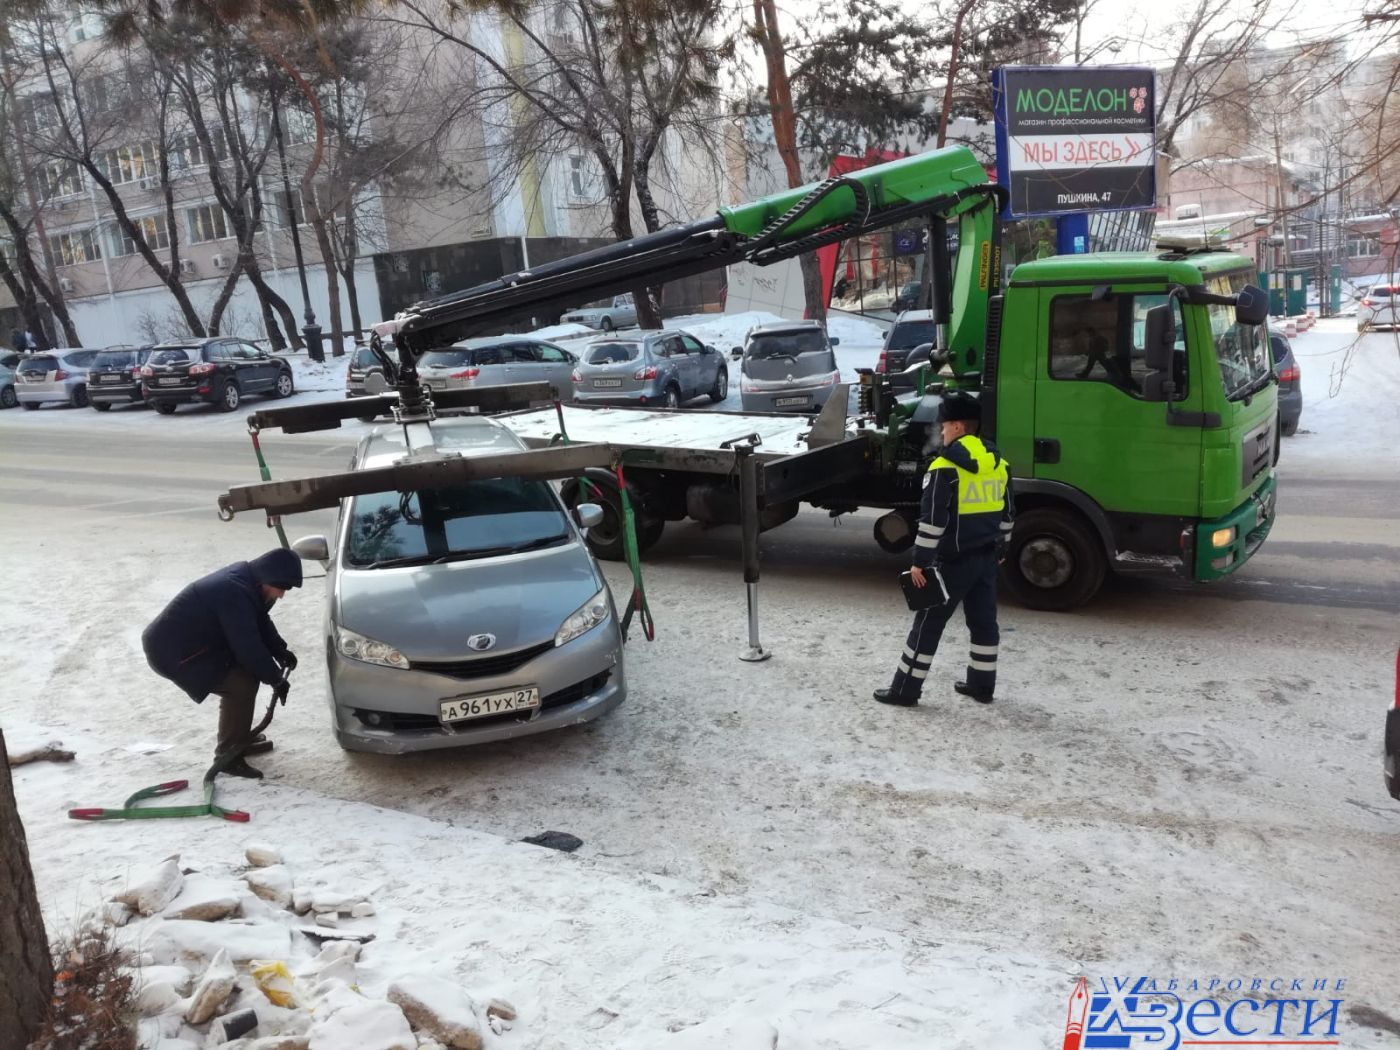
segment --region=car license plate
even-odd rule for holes
[[[178,385],[181,381],[180,377],[162,377],[157,380],[157,384],[163,386],[169,386]]]
[[[621,379],[594,379],[593,384],[594,388],[620,388],[622,381]]]
[[[804,405],[808,403],[810,398],[805,395],[800,397],[793,397],[777,398],[774,403],[776,407],[788,407]]]
[[[106,375],[99,377],[99,383],[120,383],[121,377],[117,375]]]
[[[483,695],[451,697],[440,702],[440,720],[446,724],[488,716],[534,709],[540,706],[539,688],[530,687]]]

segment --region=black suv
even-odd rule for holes
[[[141,367],[151,355],[150,345],[141,348],[117,346],[100,351],[94,359],[90,368],[88,380],[88,401],[97,411],[108,411],[115,404],[144,404],[141,377]]]
[[[222,411],[235,411],[245,395],[290,396],[294,390],[292,370],[285,359],[272,355],[247,342],[232,337],[215,337],[155,345],[141,373],[143,397],[161,414],[171,414],[182,403],[203,402],[216,404]]]

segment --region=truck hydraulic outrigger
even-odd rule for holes
[[[260,411],[248,419],[251,431],[278,428],[292,434],[332,428],[373,411],[391,412],[411,451],[431,446],[418,431],[449,407],[501,412],[553,400],[562,432],[565,418],[558,392],[542,385],[431,393],[419,380],[416,365],[422,354],[552,307],[566,308],[642,285],[651,286],[742,261],[766,265],[846,239],[900,224],[929,224],[938,328],[937,353],[957,375],[974,382],[981,366],[990,297],[995,293],[1000,269],[998,215],[1004,194],[967,149],[951,148],[893,162],[721,211],[717,216],[522,271],[443,297],[414,304],[392,320],[375,325],[371,346],[394,390],[370,406],[365,399]],[[795,436],[791,417],[781,420],[782,440],[765,442],[763,431],[772,417],[732,416],[731,434],[653,443],[581,441],[559,447],[552,436],[537,435],[532,451],[469,459],[413,454],[383,469],[234,487],[219,499],[220,517],[260,508],[271,516],[332,507],[356,495],[459,483],[474,477],[574,478],[627,459],[650,467],[737,478],[750,637],[744,660],[768,656],[759,643],[757,614],[758,534],[764,508],[781,506],[882,465],[888,469],[891,450],[913,409],[896,403],[886,387],[865,377],[861,408],[872,416],[853,429],[846,424],[847,389],[839,386],[820,415]],[[948,221],[957,220],[962,251],[950,262],[946,237]]]

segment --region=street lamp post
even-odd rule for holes
[[[301,330],[310,360],[324,363],[324,354],[321,329],[317,324],[310,302],[308,285],[299,231],[301,217],[293,202],[286,160],[284,139],[280,117],[280,107],[274,94],[271,107],[273,130],[277,146],[281,168],[281,173],[290,221],[291,235],[304,309],[304,325]]]

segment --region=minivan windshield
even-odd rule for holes
[[[756,380],[772,380],[829,373],[836,370],[835,356],[821,332],[813,330],[757,334],[748,341],[742,367],[745,374]]]
[[[1248,391],[1261,384],[1270,373],[1269,357],[1264,338],[1264,326],[1236,323],[1235,306],[1214,304],[1207,307],[1212,336],[1227,398],[1242,396]],[[1244,270],[1233,273],[1209,277],[1206,282],[1207,291],[1217,295],[1237,295],[1249,282],[1250,274]]]
[[[592,365],[603,365],[630,362],[636,359],[640,355],[641,344],[634,342],[606,342],[595,344],[589,348],[585,357],[586,363]]]
[[[464,485],[405,494],[379,493],[355,497],[346,545],[346,564],[355,568],[381,568],[497,556],[556,545],[568,540],[570,533],[565,515],[546,482],[519,478],[475,480]]]
[[[153,351],[147,363],[153,366],[166,366],[187,364],[191,361],[187,349],[158,349]]]

